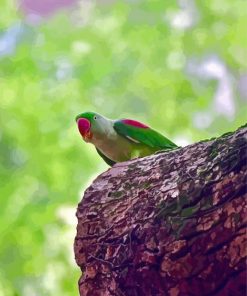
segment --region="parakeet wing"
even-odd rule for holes
[[[116,132],[132,141],[137,143],[141,143],[151,147],[163,149],[170,149],[175,148],[178,146],[158,132],[143,124],[137,121],[129,119],[120,119],[122,120],[117,120],[115,121],[113,126]]]
[[[96,149],[98,153],[108,165],[112,166],[117,162],[114,162],[114,161],[110,159],[106,156],[97,148]]]

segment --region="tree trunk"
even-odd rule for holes
[[[204,295],[245,295],[246,289],[246,228],[246,147],[247,127],[242,127],[234,133],[225,134],[219,138],[194,144],[186,147],[118,164],[99,176],[86,191],[77,211],[78,224],[74,247],[76,261],[83,273],[79,281],[80,295],[106,296],[111,295],[151,295],[157,296]]]

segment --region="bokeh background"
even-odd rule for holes
[[[74,120],[78,113],[90,110],[99,112],[110,118],[130,117],[151,125],[180,145],[184,145],[234,130],[245,123],[247,95],[247,0],[209,0],[205,1],[187,0],[128,0],[123,1],[61,0],[0,0],[0,296],[77,295],[77,281],[81,272],[74,262],[73,247],[76,225],[75,211],[82,192],[98,174],[108,168],[92,147],[84,143],[78,133]]]

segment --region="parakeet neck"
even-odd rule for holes
[[[107,120],[105,125],[104,126],[105,132],[105,136],[108,138],[115,138],[117,134],[114,128],[113,129],[114,121],[112,120]]]
[[[104,123],[104,124],[101,131],[95,131],[94,130],[92,139],[89,141],[92,143],[97,147],[101,146],[103,144],[101,143],[106,143],[107,140],[113,140],[117,138],[117,134],[113,127],[114,121],[110,120],[106,120]]]

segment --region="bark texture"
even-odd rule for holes
[[[86,191],[77,211],[78,224],[74,247],[76,262],[81,267],[82,275],[79,281],[80,295],[131,295],[177,296],[184,295],[226,295],[243,296],[246,291],[246,219],[246,159],[247,127],[242,127],[234,133],[229,133],[216,139],[198,143],[182,148],[123,163],[119,163],[98,177]]]

